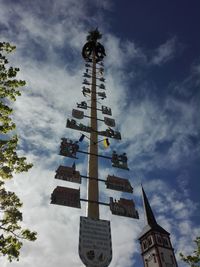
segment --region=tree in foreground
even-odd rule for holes
[[[11,102],[16,100],[16,97],[21,95],[19,88],[25,85],[25,81],[16,79],[17,73],[19,72],[19,68],[8,67],[7,54],[13,51],[16,47],[4,42],[0,43],[0,256],[6,256],[10,261],[14,260],[19,260],[20,249],[23,243],[22,244],[23,239],[32,241],[36,240],[36,232],[32,232],[28,229],[23,229],[20,223],[23,219],[20,210],[22,204],[17,196],[14,192],[7,191],[5,185],[5,180],[13,178],[13,174],[28,171],[32,166],[32,164],[28,164],[25,157],[18,157],[17,150],[18,138],[16,135],[12,135],[12,130],[14,130],[16,126],[11,117],[13,110],[9,105]]]
[[[194,251],[192,255],[190,255],[186,256],[181,253],[180,252],[181,259],[185,262],[189,264],[189,266],[194,267],[200,267],[200,237],[198,237],[193,241],[196,243],[196,247],[197,247]]]

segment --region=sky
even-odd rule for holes
[[[62,0],[58,1],[48,0],[20,1],[0,0],[0,41],[7,41],[17,46],[16,52],[9,56],[10,65],[20,67],[18,78],[26,80],[27,84],[22,94],[13,105],[15,111],[13,117],[17,125],[17,132],[20,139],[18,151],[20,155],[24,155],[35,165],[29,172],[16,175],[14,179],[6,184],[9,190],[14,190],[23,202],[23,225],[38,233],[38,239],[34,242],[24,242],[19,262],[9,263],[4,257],[0,259],[1,267],[40,267],[69,266],[76,267],[83,266],[78,254],[79,222],[81,216],[86,216],[86,206],[83,202],[80,209],[69,208],[50,204],[50,197],[54,188],[59,185],[79,189],[78,185],[54,179],[56,169],[61,165],[71,166],[73,161],[58,155],[61,137],[77,140],[80,136],[79,131],[73,131],[65,127],[67,118],[71,118],[71,110],[76,107],[76,103],[85,100],[81,92],[84,68],[84,62],[80,54],[88,32],[97,26],[103,35],[101,42],[105,48],[107,56],[104,60],[107,98],[102,104],[111,107],[117,130],[121,131],[122,141],[110,140],[111,146],[106,150],[100,145],[100,154],[110,155],[115,150],[127,153],[130,171],[121,171],[113,168],[107,160],[99,160],[99,178],[104,179],[110,174],[129,179],[134,189],[133,195],[106,190],[104,184],[100,183],[100,200],[107,202],[111,196],[118,199],[122,197],[133,198],[141,220],[136,220],[112,215],[107,207],[100,207],[100,217],[111,221],[113,252],[111,267],[143,267],[138,238],[145,223],[141,192],[142,183],[158,223],[171,234],[171,239],[179,266],[186,266],[180,261],[179,252],[190,253],[194,250],[193,240],[200,235],[199,193],[200,149],[200,127],[199,118],[200,92],[200,39],[199,35],[200,5],[198,0],[151,1],[75,0]],[[83,175],[87,173],[87,156],[80,156],[76,163],[78,169]],[[87,182],[83,180],[81,186],[81,198],[87,198]],[[87,150],[88,142],[81,143],[82,150]],[[100,128],[106,127],[101,123]]]

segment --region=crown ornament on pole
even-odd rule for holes
[[[85,60],[90,62],[91,60],[91,56],[93,51],[95,55],[96,64],[97,63],[103,59],[106,55],[105,50],[103,45],[97,41],[97,40],[102,38],[102,34],[98,31],[98,28],[97,28],[94,30],[89,32],[89,34],[86,39],[87,41],[83,47],[82,51],[82,55]]]

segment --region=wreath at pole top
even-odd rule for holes
[[[83,46],[82,53],[83,58],[87,61],[91,61],[92,52],[94,51],[96,60],[96,62],[102,61],[104,57],[106,55],[104,47],[101,43],[97,42],[98,39],[101,39],[102,35],[98,30],[97,27],[94,31],[90,31],[88,36],[87,37],[87,41],[85,45]]]

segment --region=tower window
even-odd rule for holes
[[[148,246],[147,243],[146,239],[144,242],[143,240],[143,246],[144,250],[146,250]]]
[[[164,255],[162,251],[161,254],[161,258],[164,263],[165,259],[164,261]]]
[[[156,256],[157,255],[153,254],[154,261],[156,264],[157,260],[156,262]]]
[[[151,246],[152,244],[152,240],[151,236],[149,237],[148,237],[147,241],[148,239],[148,245]]]
[[[174,259],[173,255],[170,255],[172,264],[174,264]]]
[[[162,238],[160,236],[156,236],[157,242],[160,244],[162,244]]]
[[[163,243],[165,246],[169,246],[168,239],[167,238],[163,238]]]

